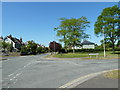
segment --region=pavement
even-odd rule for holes
[[[60,60],[46,59],[42,57],[47,55],[48,54],[44,54],[42,55],[30,56],[26,56],[11,58],[6,59],[8,60],[3,60],[2,63],[2,68],[1,67],[0,69],[2,69],[2,85],[3,88],[7,88],[9,90],[8,88],[57,88],[62,86],[72,81],[77,78],[83,77],[90,74],[103,71],[114,69],[118,68],[118,61],[117,59],[107,60],[84,60],[80,59],[66,60]],[[81,87],[83,87],[82,85]]]
[[[95,77],[82,83],[83,84],[80,84],[73,88],[118,88],[118,79],[111,79],[103,77],[103,75],[99,75]]]

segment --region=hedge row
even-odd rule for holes
[[[97,52],[104,51],[104,49],[102,48],[97,48],[95,49],[76,49],[75,52]],[[74,50],[71,49],[67,50],[67,52],[74,52],[72,51]],[[120,51],[120,48],[115,48],[115,51]],[[105,50],[108,51],[112,51],[112,49],[108,49],[110,50]]]

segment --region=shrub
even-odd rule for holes
[[[59,50],[59,53],[67,53],[65,49],[63,48]]]
[[[43,49],[42,47],[37,47],[36,52],[38,53],[42,53]]]
[[[115,50],[116,51],[120,51],[120,47],[116,47]]]
[[[21,49],[21,55],[28,55],[29,53],[29,51],[27,47],[26,46],[22,46]]]

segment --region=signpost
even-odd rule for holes
[[[99,54],[100,53],[90,53],[89,55],[91,59],[91,56],[96,56],[97,59],[97,57]]]

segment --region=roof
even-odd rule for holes
[[[84,45],[88,45],[95,44],[95,43],[85,40],[80,44]]]
[[[4,39],[9,38],[15,43],[16,43],[23,44],[21,43],[23,42],[18,39],[11,36],[8,36]]]

